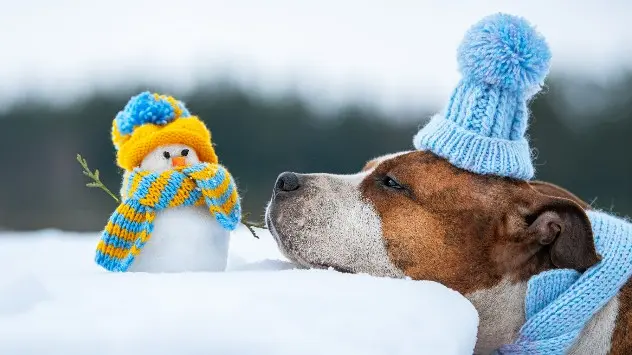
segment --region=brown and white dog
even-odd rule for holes
[[[541,182],[525,182],[491,176],[476,175],[460,169],[429,152],[414,151],[389,155],[370,161],[360,173],[347,175],[282,173],[276,183],[273,196],[266,211],[266,222],[284,255],[297,264],[309,268],[333,268],[343,272],[366,273],[378,276],[437,281],[465,295],[479,312],[480,322],[475,353],[486,354],[503,345],[514,341],[525,319],[524,306],[527,281],[530,277],[548,269],[571,268],[582,271],[598,262],[599,257],[595,251],[590,223],[584,211],[591,207],[569,192],[557,186]],[[628,281],[619,294],[590,320],[570,354],[632,354],[632,282]]]

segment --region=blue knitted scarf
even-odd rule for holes
[[[513,344],[505,345],[497,351],[501,354],[544,354],[548,355],[565,354],[574,344],[583,328],[591,318],[618,293],[632,275],[632,224],[626,221],[598,211],[587,211],[592,226],[596,248],[602,259],[599,263],[581,274],[574,270],[560,269],[546,271],[531,278],[528,283],[526,299],[526,322],[521,328],[518,340]]]

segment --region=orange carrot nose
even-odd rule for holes
[[[186,157],[179,156],[181,157],[173,157],[172,160],[172,166],[175,167],[182,167],[186,166]]]

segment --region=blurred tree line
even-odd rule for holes
[[[266,97],[229,85],[209,85],[200,87],[184,95],[168,92],[185,101],[190,111],[200,116],[210,127],[220,160],[236,177],[244,202],[244,209],[256,220],[262,215],[276,177],[282,171],[349,173],[358,171],[368,159],[387,153],[411,148],[413,135],[437,108],[428,107],[427,112],[406,120],[393,120],[377,110],[361,105],[350,105],[334,110],[315,110],[298,96]],[[96,93],[88,98],[63,107],[36,100],[26,100],[0,113],[0,150],[4,157],[0,175],[0,228],[19,229],[59,228],[73,230],[100,230],[115,207],[115,203],[106,193],[85,187],[86,180],[75,158],[77,153],[84,155],[92,169],[99,168],[105,185],[118,192],[121,173],[114,164],[115,153],[110,140],[111,120],[131,96],[143,90],[122,90],[116,93]],[[562,185],[598,207],[632,217],[632,74],[610,85],[602,86],[586,81],[559,78],[549,81],[546,90],[533,101],[530,134],[532,146],[537,148],[537,178]]]

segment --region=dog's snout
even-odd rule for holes
[[[290,172],[285,172],[280,174],[275,184],[275,192],[289,192],[298,190],[300,187],[300,181],[299,177],[296,173]]]

